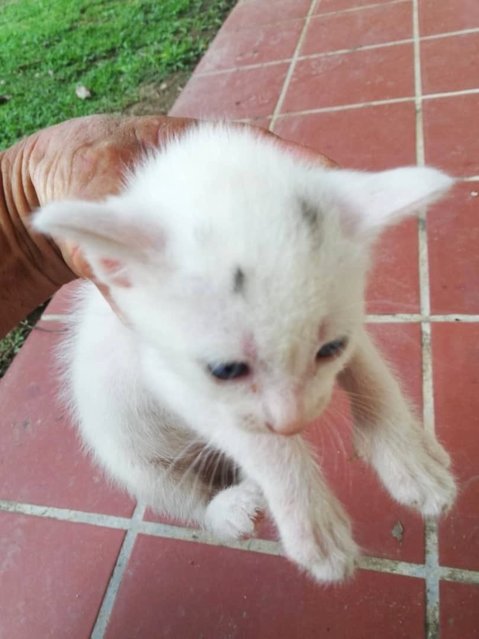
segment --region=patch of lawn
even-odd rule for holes
[[[132,104],[141,107],[133,112],[142,113],[141,102],[144,98],[142,87],[151,93],[155,86],[168,85],[168,91],[163,100],[154,100],[149,106],[150,112],[158,106],[170,104],[174,101],[177,85],[185,80],[205,50],[236,0],[0,0],[0,149],[8,147],[20,138],[46,126],[74,117],[101,112],[120,112]],[[0,341],[0,378],[5,373],[9,364],[22,345],[39,315],[37,311]],[[91,93],[90,99],[80,100],[74,92],[79,84],[87,87]]]
[[[20,138],[40,128],[65,119],[97,112],[122,111],[127,105],[138,101],[140,85],[161,83],[173,72],[192,69],[236,0],[8,0],[5,5],[0,2],[0,96],[0,148],[4,148]],[[91,90],[91,98],[81,101],[74,91],[79,84]]]
[[[0,341],[0,378],[4,375],[11,362],[20,349],[28,335],[34,327],[45,307],[45,304],[38,308],[26,319],[22,321],[2,339]]]

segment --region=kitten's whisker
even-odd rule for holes
[[[209,481],[208,484],[208,491],[210,494],[213,490],[213,486],[216,474],[218,470],[219,465],[223,461],[224,457],[222,451],[218,450],[217,449],[217,453],[216,462],[213,471],[210,475]]]
[[[174,471],[178,463],[179,463],[185,458],[187,451],[204,442],[201,438],[195,438],[182,448],[180,450],[173,458],[169,457],[161,458],[167,465],[168,463],[168,468],[165,472],[165,478],[167,474]]]
[[[335,443],[342,455],[346,461],[350,459],[350,455],[347,449],[342,433],[338,428],[334,418],[338,416],[343,424],[346,420],[344,417],[338,410],[333,413],[325,416],[326,427],[328,434],[332,439],[333,443]],[[350,468],[348,464],[343,464],[341,468],[347,468],[348,476],[349,488],[351,488],[351,479]],[[336,455],[335,460],[335,471],[337,471],[339,458]]]
[[[195,459],[204,453],[204,446],[203,448],[204,441],[200,437],[192,441],[177,454],[173,460],[170,459],[166,460],[168,467],[163,476],[165,479],[176,470],[179,464],[184,461],[187,462],[187,450],[193,449],[199,445],[201,446],[200,452],[196,456],[185,468],[181,477],[180,482],[182,481],[185,475],[188,475],[191,470],[191,465],[195,463]],[[175,483],[175,487],[179,486]]]
[[[202,458],[204,454],[209,455],[210,451],[207,447],[202,447],[200,451],[193,459],[189,465],[188,465],[176,486],[179,489],[183,483],[188,477],[192,471],[194,471],[195,467],[199,462],[203,463]],[[195,473],[195,480],[193,484],[193,489],[196,484],[196,478],[198,475],[198,473]]]
[[[389,403],[375,398],[371,398],[375,405],[373,405],[360,395],[357,395],[351,399],[353,415],[355,411],[359,413],[360,417],[370,418],[376,421],[380,420],[384,425],[388,422],[393,423],[391,419],[384,415],[388,415]],[[413,416],[414,414],[414,410],[412,410]]]
[[[208,470],[208,466],[214,458],[218,451],[214,448],[209,445],[206,449],[206,454],[202,459],[199,468],[195,467],[195,480],[194,485],[196,486],[198,481],[205,483],[205,476],[207,476]]]

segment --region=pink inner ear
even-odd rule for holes
[[[105,274],[109,276],[109,282],[118,286],[126,288],[131,287],[131,283],[127,276],[121,273],[122,270],[124,270],[124,266],[120,260],[109,258],[101,258],[99,262]]]
[[[166,243],[166,238],[163,231],[156,227],[139,229],[139,228],[134,227],[125,229],[126,235],[125,245],[141,251],[153,250],[156,252],[160,252],[164,250]]]

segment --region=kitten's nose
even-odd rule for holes
[[[303,405],[300,390],[295,388],[291,390],[284,390],[280,393],[272,393],[267,397],[267,401],[265,407],[265,425],[271,431],[278,434],[289,436],[299,433],[304,428],[305,424]]]

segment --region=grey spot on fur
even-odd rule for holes
[[[207,446],[200,443],[194,446],[190,446],[183,456],[166,459],[158,457],[149,460],[150,464],[168,473],[170,477],[174,477],[178,481],[182,481],[186,474],[193,473],[213,494],[232,485],[239,483],[240,479],[240,470],[232,460],[219,451],[213,451]]]
[[[235,271],[234,276],[234,280],[233,289],[234,293],[240,293],[243,291],[245,282],[245,275],[241,268],[237,267]]]
[[[319,217],[319,212],[316,206],[309,202],[305,200],[301,199],[300,201],[301,213],[303,218],[310,227],[312,229],[316,229],[318,225]]]

